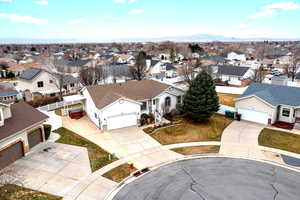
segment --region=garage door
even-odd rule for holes
[[[31,148],[37,145],[43,141],[41,129],[38,129],[33,132],[28,134],[28,139],[30,149]]]
[[[137,118],[136,114],[125,114],[123,115],[108,117],[107,124],[107,129],[110,130],[122,128],[127,127],[133,126],[137,125]]]
[[[242,114],[242,120],[250,121],[253,122],[263,124],[268,124],[268,113],[259,112],[251,110],[243,109],[238,109],[238,113],[241,114]]]
[[[0,170],[11,164],[15,161],[23,157],[24,156],[23,149],[23,143],[21,142],[19,142],[1,151],[0,152]]]

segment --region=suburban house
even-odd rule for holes
[[[41,65],[36,63],[28,63],[26,64],[17,64],[9,67],[8,70],[8,71],[13,73],[16,77],[20,76],[26,69],[31,68],[41,68]]]
[[[227,84],[235,86],[243,86],[248,84],[248,82],[247,80],[253,76],[253,71],[249,68],[251,67],[246,67],[227,65],[218,65],[216,66],[211,66],[209,67],[209,71],[213,78],[216,79],[217,84]]]
[[[48,117],[42,113],[27,104],[23,102],[13,104],[8,104],[0,103],[0,170],[6,167],[27,154],[32,148],[45,140],[43,124]]]
[[[33,68],[29,68],[24,71],[19,77],[18,82],[16,89],[19,91],[33,94],[37,93],[44,96],[55,96],[59,91],[59,79],[57,75],[49,73],[49,72],[41,69]],[[65,75],[64,78],[63,92],[75,92],[78,90],[79,84],[77,79],[70,75]]]
[[[77,58],[68,60],[65,59],[57,60],[56,63],[59,67],[60,68],[59,71],[67,73],[78,73],[83,69],[90,67],[95,66],[95,61],[92,59],[82,59]]]
[[[275,124],[281,122],[291,124],[297,123],[300,118],[300,88],[296,87],[292,87],[279,85],[266,84],[262,83],[252,83],[247,89],[239,98],[235,100],[235,106],[238,113],[242,114],[242,119],[259,123],[266,124]]]
[[[112,130],[131,126],[135,126],[139,124],[139,119],[143,113],[153,115],[157,123],[162,121],[162,116],[172,110],[177,108],[177,105],[182,103],[182,96],[184,95],[184,91],[167,84],[162,83],[152,80],[144,80],[142,81],[131,81],[123,83],[112,84],[93,86],[89,86],[83,89],[82,93],[85,98],[85,103],[84,105],[85,111],[90,119],[96,126],[102,130]]]
[[[154,76],[158,74],[164,73],[166,69],[165,68],[163,65],[163,63],[158,60],[147,60],[146,62],[147,66],[147,70],[150,75]]]
[[[127,54],[117,54],[115,55],[116,59],[116,63],[119,64],[134,64],[135,60],[135,57],[133,55]]]
[[[13,102],[18,99],[19,99],[20,96],[18,91],[17,91],[13,89],[1,89],[1,86],[0,89],[0,102]]]
[[[246,56],[243,52],[237,51],[233,51],[235,52],[232,52],[227,55],[227,59],[230,60],[244,61],[248,60],[246,58]]]

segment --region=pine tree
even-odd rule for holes
[[[195,121],[201,121],[209,119],[213,114],[219,110],[219,99],[217,95],[214,82],[212,78],[208,73],[207,71],[203,70],[192,82],[187,92],[184,97],[183,103],[182,110],[188,118],[189,118]]]

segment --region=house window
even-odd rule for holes
[[[156,104],[156,100],[154,100],[152,102],[154,106]]]
[[[72,83],[71,82],[70,87],[74,87],[75,85],[76,84]]]
[[[53,80],[49,80],[49,83],[52,84],[53,84]]]
[[[287,117],[291,116],[290,115],[290,109],[286,108],[283,108],[282,112],[282,116]]]
[[[177,104],[181,104],[182,102],[182,96],[177,96]]]
[[[96,113],[94,113],[95,118],[97,119],[98,117]]]
[[[165,106],[170,107],[171,105],[171,98],[170,97],[166,97],[165,100]]]
[[[147,102],[142,102],[141,109],[142,110],[146,110],[147,108]]]
[[[43,81],[41,81],[37,82],[37,84],[38,88],[42,88],[44,86]]]

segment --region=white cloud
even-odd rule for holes
[[[132,10],[128,13],[131,14],[140,14],[144,13],[144,10],[142,9],[136,9]]]
[[[133,3],[137,1],[135,0],[113,0],[113,2],[118,3]]]
[[[48,5],[48,1],[46,0],[39,0],[41,1],[37,1],[34,3],[42,6],[44,6]]]
[[[296,10],[300,8],[300,5],[296,3],[292,2],[279,2],[281,3],[276,3],[268,5],[262,7],[260,12],[249,15],[248,18],[254,19],[261,18],[276,16],[281,11],[287,11]]]
[[[8,3],[12,2],[12,0],[0,0],[0,3]]]
[[[49,21],[45,19],[41,19],[28,16],[24,16],[17,14],[12,14],[0,13],[0,19],[7,19],[14,22],[18,22],[34,24],[47,24],[48,22]]]
[[[75,19],[71,21],[70,24],[88,24],[88,21],[83,19]]]

